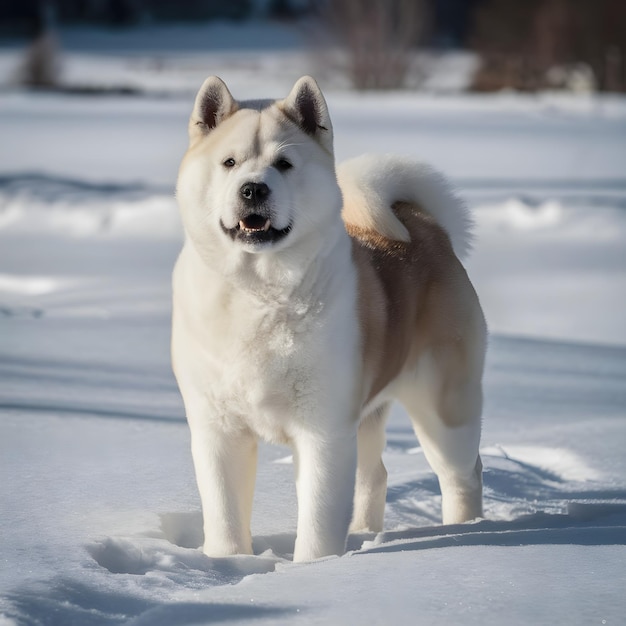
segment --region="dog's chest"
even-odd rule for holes
[[[309,413],[312,399],[318,395],[324,368],[320,361],[323,357],[318,347],[324,343],[323,332],[314,310],[302,311],[293,306],[278,308],[263,307],[255,308],[242,303],[221,313],[219,322],[213,325],[207,337],[212,372],[208,378],[209,392],[217,415],[228,421],[233,420],[249,428],[262,438],[275,441],[283,441],[289,438],[289,428],[294,418]]]

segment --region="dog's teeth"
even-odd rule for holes
[[[271,227],[271,223],[270,219],[267,219],[263,226],[256,226],[246,225],[245,220],[239,220],[239,229],[246,232],[258,232],[262,231],[267,232]]]

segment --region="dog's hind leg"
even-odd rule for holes
[[[444,525],[465,522],[482,516],[482,465],[479,454],[481,426],[482,394],[479,371],[473,376],[449,378],[441,372],[440,365],[430,358],[424,358],[420,363],[416,378],[412,377],[412,385],[405,379],[399,398],[409,413],[416,433],[428,462],[438,478],[442,495],[442,515]]]
[[[376,532],[382,531],[387,487],[387,472],[382,460],[382,454],[386,443],[385,426],[390,405],[385,404],[364,418],[359,427],[357,438],[358,446],[358,456],[353,517],[350,532],[361,532],[365,531]]]
[[[463,428],[437,433],[434,438],[430,432],[427,436],[422,429],[419,436],[425,456],[438,478],[442,496],[442,520],[444,524],[452,524],[461,523],[482,517],[482,463],[478,453],[470,443],[475,436],[471,429]]]

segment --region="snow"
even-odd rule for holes
[[[288,448],[262,446],[253,519],[254,555],[211,560],[200,553],[201,521],[182,404],[169,366],[170,272],[182,239],[173,192],[178,163],[185,148],[192,79],[214,71],[227,77],[236,96],[285,94],[293,77],[276,70],[277,49],[244,53],[216,48],[205,64],[190,35],[188,48],[158,48],[165,69],[150,79],[169,95],[133,97],[30,93],[11,90],[0,92],[0,407],[0,625],[133,624],[159,625],[220,623],[419,624],[621,624],[626,610],[623,591],[626,550],[626,327],[623,314],[626,303],[626,100],[618,98],[577,98],[554,94],[477,96],[405,93],[356,95],[338,88],[327,90],[340,160],[365,151],[395,151],[427,159],[451,176],[476,215],[476,246],[466,265],[483,302],[492,333],[486,370],[483,453],[486,519],[466,525],[441,527],[439,490],[400,406],[393,408],[384,458],[390,478],[384,533],[350,537],[347,556],[300,565],[291,564],[296,518],[292,460]],[[119,34],[116,54],[108,53],[107,33],[92,37],[78,31],[67,47],[85,76],[104,69],[109,81],[123,81],[132,58],[134,76],[149,75],[145,62],[156,54],[145,34],[131,51]],[[0,51],[0,67],[5,67],[15,50]],[[294,44],[291,39],[276,36],[277,48]],[[181,83],[175,68],[192,68]],[[294,74],[302,56],[290,60]]]

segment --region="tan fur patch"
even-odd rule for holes
[[[353,257],[359,273],[360,305],[360,321],[363,329],[364,399],[368,403],[404,372],[416,367],[421,356],[429,354],[438,370],[441,382],[440,389],[433,390],[436,409],[443,422],[450,426],[460,426],[470,418],[462,405],[464,389],[475,382],[475,373],[482,371],[484,323],[477,297],[463,267],[454,254],[447,233],[430,217],[410,203],[395,203],[393,211],[410,233],[412,239],[407,243],[391,240],[370,229],[364,229],[352,223],[345,225],[353,243]]]

